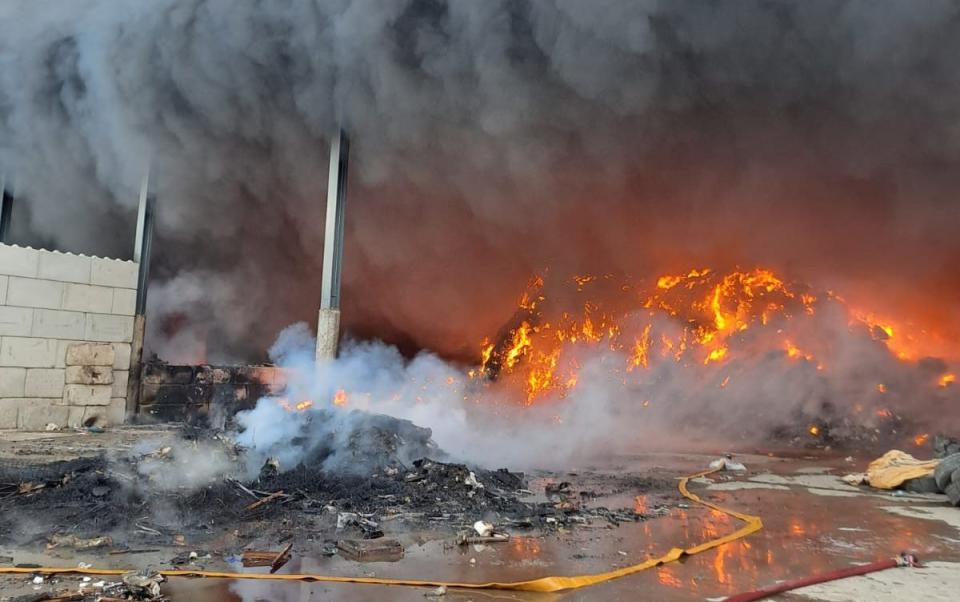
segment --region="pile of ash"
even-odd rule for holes
[[[388,522],[391,529],[455,529],[484,519],[518,528],[554,529],[599,520],[613,524],[645,518],[631,509],[590,508],[578,498],[563,495],[536,499],[528,489],[525,475],[505,469],[489,470],[433,459],[446,457],[430,438],[430,430],[387,416],[368,415],[350,423],[361,426],[339,436],[343,444],[334,450],[330,440],[294,442],[308,452],[299,463],[286,467],[270,455],[263,462],[223,432],[186,426],[173,441],[142,443],[136,452],[112,458],[105,455],[63,463],[39,465],[0,463],[0,543],[49,545],[54,541],[108,541],[111,546],[175,545],[186,537],[191,541],[212,540],[247,524],[298,535],[292,526],[309,524],[315,532],[362,538],[379,538]],[[329,468],[332,455],[339,457],[336,471]],[[251,457],[262,467],[250,474]],[[314,432],[314,426],[306,426],[304,433]]]

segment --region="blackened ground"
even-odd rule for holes
[[[113,550],[174,546],[184,541],[229,553],[241,550],[253,538],[275,542],[306,539],[330,542],[343,538],[367,538],[406,532],[429,533],[428,537],[451,537],[481,518],[506,529],[545,533],[594,523],[611,527],[660,515],[658,505],[678,503],[672,478],[606,474],[562,475],[539,473],[532,478],[506,469],[488,470],[423,458],[408,464],[383,456],[383,450],[374,450],[376,471],[365,474],[324,472],[318,463],[302,464],[281,473],[266,466],[257,479],[236,480],[219,476],[192,488],[162,486],[155,478],[158,466],[177,471],[181,461],[193,461],[194,447],[176,444],[188,440],[223,445],[226,457],[236,451],[219,433],[189,428],[145,453],[142,441],[130,452],[103,452],[67,461],[45,461],[33,456],[0,458],[0,544],[42,550],[55,534],[87,538],[111,536]],[[648,504],[640,513],[633,509],[633,496],[652,493],[661,503]],[[284,494],[251,509],[256,501],[278,491]],[[571,483],[553,490],[545,485],[562,481]],[[149,461],[151,471],[140,470]]]

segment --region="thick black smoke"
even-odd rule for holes
[[[148,344],[168,357],[255,355],[289,322],[313,319],[318,300],[328,135],[340,123],[350,130],[353,143],[343,290],[345,325],[355,333],[464,356],[511,315],[517,293],[532,272],[627,272],[639,277],[701,265],[766,264],[821,286],[834,286],[852,300],[960,333],[951,311],[958,298],[960,147],[960,9],[956,2],[840,1],[755,2],[598,0],[508,1],[357,0],[238,2],[231,0],[6,0],[0,10],[0,164],[16,180],[20,209],[14,224],[16,240],[106,255],[130,255],[137,185],[149,162],[161,203]]]

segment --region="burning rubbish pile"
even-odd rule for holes
[[[786,280],[766,268],[720,272],[705,267],[637,283],[610,275],[585,275],[551,283],[542,276],[533,277],[521,297],[515,315],[497,335],[481,342],[479,368],[470,372],[470,378],[485,385],[519,390],[519,402],[527,406],[556,404],[578,392],[587,373],[596,379],[598,371],[632,401],[632,411],[643,413],[664,405],[675,423],[730,425],[738,412],[749,413],[748,428],[769,427],[766,436],[818,443],[907,440],[920,447],[927,441],[929,420],[957,400],[954,367],[938,353],[952,360],[954,349],[934,333],[890,321],[849,305],[841,295]]]

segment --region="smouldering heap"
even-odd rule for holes
[[[814,317],[821,312],[834,312],[846,317],[847,327],[885,346],[896,357],[908,363],[921,357],[922,341],[892,323],[849,307],[842,298],[831,292],[815,293],[807,286],[787,282],[766,268],[721,273],[704,267],[681,274],[660,276],[651,286],[635,286],[610,276],[577,276],[568,281],[559,296],[566,307],[580,306],[577,312],[551,308],[541,275],[531,279],[510,325],[498,337],[481,342],[481,367],[469,375],[474,379],[516,381],[524,390],[527,405],[552,397],[562,397],[577,385],[584,351],[608,347],[623,363],[610,369],[626,379],[628,373],[651,369],[659,362],[673,362],[692,369],[721,370],[750,353],[781,353],[784,362],[806,362],[820,371],[830,371],[831,341],[811,334]],[[954,375],[945,371],[938,376],[939,387],[953,383]],[[730,379],[729,373],[717,381],[724,388]],[[877,383],[877,391],[885,393],[885,384]]]

